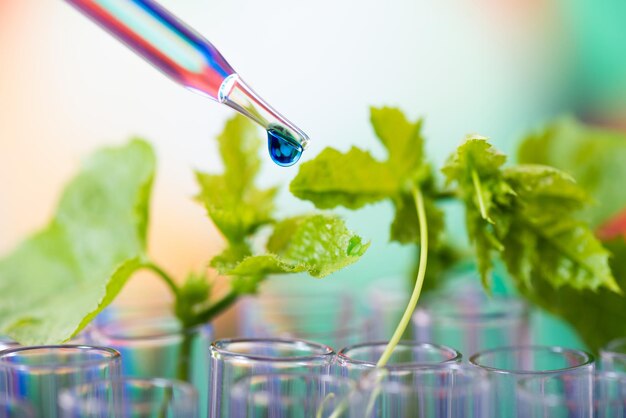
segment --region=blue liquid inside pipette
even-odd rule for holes
[[[300,159],[304,148],[293,138],[291,138],[289,134],[279,127],[274,127],[267,130],[268,138],[268,150],[273,161],[279,166],[286,167],[293,165]]]

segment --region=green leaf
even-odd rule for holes
[[[101,150],[86,161],[81,172],[66,187],[52,221],[42,230],[25,241],[13,252],[0,261],[0,333],[10,336],[23,344],[56,344],[71,338],[114,298],[128,278],[140,267],[145,256],[146,234],[148,219],[148,206],[155,166],[155,157],[150,146],[142,140],[133,140],[126,146]]]
[[[290,218],[276,224],[274,232],[268,241],[267,248],[272,253],[268,254],[247,257],[235,267],[224,272],[231,275],[244,276],[264,276],[269,274],[307,272],[313,276],[319,278],[324,277],[357,261],[365,252],[369,246],[361,237],[348,230],[343,221],[335,216],[316,214]]]
[[[454,181],[468,185],[473,184],[472,172],[476,172],[482,181],[484,178],[490,179],[499,175],[499,171],[506,161],[506,156],[498,151],[487,142],[487,138],[476,135],[468,135],[464,142],[448,160],[442,170],[449,184]]]
[[[527,248],[521,251],[505,250],[504,259],[519,265],[526,264],[527,277],[519,273],[524,282],[530,282],[530,277],[542,278],[556,287],[567,285],[579,289],[596,289],[603,285],[614,291],[619,291],[608,264],[609,252],[605,250],[588,226],[575,218],[576,211],[589,201],[586,194],[569,175],[550,167],[522,165],[506,170],[504,177],[516,194],[515,205],[515,216],[503,242],[506,246],[516,247],[511,242],[518,244],[524,240]]]
[[[559,214],[568,214],[584,208],[591,201],[584,189],[577,184],[573,177],[566,173],[555,168],[539,165],[517,165],[503,171],[505,179],[521,200],[526,203],[526,209],[536,209],[535,213],[526,215],[535,218],[539,218],[546,214],[549,220]]]
[[[536,133],[525,137],[518,150],[518,162],[549,165],[571,174],[577,180],[578,184],[592,196],[596,203],[589,206],[580,214],[580,218],[590,222],[592,226],[596,227],[626,207],[626,194],[621,180],[626,178],[626,135],[620,132],[588,126],[570,117],[566,117],[558,120]]]
[[[313,160],[301,164],[298,174],[290,184],[290,192],[298,198],[311,201],[316,207],[324,209],[342,206],[352,209],[358,209],[368,204],[377,202],[397,194],[400,187],[400,183],[387,164],[377,161],[367,152],[353,147],[345,154],[331,148],[326,148]]]
[[[277,224],[268,244],[269,254],[253,255],[249,242],[260,227],[273,222],[274,200],[277,189],[273,188],[264,190],[257,189],[254,183],[261,162],[257,156],[261,144],[253,128],[244,118],[237,116],[229,121],[219,140],[221,154],[225,164],[224,174],[219,175],[198,173],[197,178],[201,188],[200,198],[207,209],[209,215],[228,242],[227,248],[211,260],[211,266],[223,274],[231,275],[231,291],[235,294],[255,294],[258,286],[268,274],[283,273],[308,272],[318,277],[324,276],[357,260],[363,254],[351,248],[350,254],[341,253],[343,241],[349,233],[341,220],[332,221],[321,215],[295,218]],[[307,243],[310,247],[304,252],[304,233],[309,234]],[[371,162],[376,163],[369,155],[362,155]],[[289,242],[278,245],[281,237]],[[354,240],[361,239],[351,234],[350,238]],[[314,231],[315,228],[325,228],[324,231]],[[328,252],[334,250],[337,254],[332,255]]]
[[[626,175],[626,137],[623,133],[591,127],[570,118],[562,118],[524,139],[518,151],[518,159],[525,163],[549,164],[572,174],[577,180],[579,185],[593,197],[594,203],[583,208],[575,217],[589,222],[595,227],[602,225],[612,216],[622,211],[626,204],[626,196],[622,182]],[[607,252],[599,248],[599,243],[586,231],[593,258],[602,268],[596,275],[609,285],[600,288],[601,279],[594,280],[595,290],[573,290],[566,287],[558,287],[551,281],[546,280],[544,275],[534,278],[531,284],[534,290],[529,296],[535,303],[570,323],[590,348],[597,350],[611,340],[626,335],[626,298],[623,293],[617,293],[616,289],[626,289],[626,244],[618,232],[604,235],[619,236],[615,240],[604,244],[612,254],[609,263],[616,283],[607,278],[608,274],[602,262],[607,256]],[[584,316],[579,312],[584,306]]]
[[[406,117],[399,109],[387,107],[379,108],[372,107],[370,110],[370,119],[375,132],[379,139],[387,149],[389,154],[387,164],[390,170],[394,173],[396,178],[401,179],[411,179],[421,170],[424,159],[424,140],[421,134],[422,122],[420,119],[415,123],[410,122]]]
[[[288,273],[295,273],[307,271],[307,267],[303,264],[299,263],[290,263],[285,261],[275,254],[263,254],[248,257],[243,260],[234,268],[226,272],[229,275],[254,277],[255,275],[262,276],[266,276],[271,274]]]
[[[261,146],[261,140],[258,135],[258,129],[247,119],[241,115],[236,115],[226,122],[224,129],[217,139],[221,158],[224,166],[223,178],[229,190],[233,195],[238,196],[244,195],[247,189],[253,184],[261,166],[261,161],[259,155],[259,150]]]
[[[571,324],[585,343],[592,351],[597,352],[610,341],[626,335],[626,299],[623,294],[617,293],[605,287],[601,287],[596,290],[580,290],[568,287],[555,287],[542,278],[532,282],[530,288],[523,290],[523,294],[534,303]],[[626,242],[620,238],[606,244],[614,256],[611,262],[626,258]],[[626,272],[623,267],[623,262],[618,265],[612,265],[617,279],[617,284],[621,289],[626,289]]]
[[[274,198],[277,192],[277,188],[259,189],[254,184],[254,180],[258,172],[260,165],[258,154],[261,144],[256,128],[242,116],[238,115],[228,121],[223,132],[218,138],[220,152],[225,166],[224,173],[219,175],[214,174],[196,173],[196,177],[201,189],[199,200],[204,204],[209,216],[223,235],[228,239],[229,243],[238,245],[255,232],[262,226],[273,222]]]
[[[586,194],[569,175],[551,167],[532,165],[523,165],[505,169],[501,169],[504,159],[483,139],[469,139],[452,157],[444,170],[449,182],[458,182],[459,193],[465,203],[469,237],[475,244],[479,270],[485,284],[491,268],[491,258],[494,253],[501,254],[509,272],[518,281],[518,287],[530,287],[536,280],[544,280],[556,288],[566,285],[573,288],[595,290],[602,286],[616,292],[620,292],[608,264],[609,254],[595,237],[587,225],[577,220],[575,213],[589,202]]]
[[[217,269],[220,271],[225,271],[231,269],[235,266],[242,260],[252,254],[250,247],[247,243],[244,242],[240,243],[232,243],[225,248],[220,254],[212,258],[210,262],[210,266]]]
[[[391,225],[391,235],[392,239],[404,244],[419,242],[419,226],[415,202],[412,196],[408,194],[402,194],[395,199],[395,212],[394,219]],[[433,253],[437,251],[442,232],[444,229],[444,215],[442,210],[437,207],[432,197],[424,200],[426,215],[428,222],[428,229],[430,252]]]
[[[472,135],[467,137],[465,141],[447,161],[442,170],[447,179],[447,183],[457,182],[460,187],[461,197],[468,202],[473,201],[483,219],[493,224],[491,210],[493,205],[497,199],[505,199],[511,192],[501,180],[500,168],[506,162],[506,157],[493,148],[484,137]]]
[[[369,204],[385,200],[391,201],[395,208],[395,215],[390,232],[391,240],[403,243],[419,243],[419,235],[416,211],[411,189],[416,186],[422,190],[429,218],[429,234],[434,243],[443,229],[442,215],[434,202],[437,193],[431,167],[425,162],[423,149],[424,141],[421,135],[422,121],[410,122],[399,109],[385,107],[371,109],[371,122],[377,137],[389,153],[386,161],[378,161],[367,152],[354,147],[345,154],[331,148],[324,149],[315,159],[301,165],[298,174],[291,184],[290,189],[295,196],[313,202],[317,208],[331,208],[342,206],[352,209],[357,209]]]
[[[504,247],[495,228],[506,229],[509,221],[500,207],[507,208],[515,193],[504,180],[501,169],[506,160],[505,156],[493,148],[484,137],[474,136],[468,136],[465,141],[449,158],[442,170],[446,178],[447,184],[457,183],[459,196],[465,205],[467,230],[470,240],[475,245],[477,266],[483,283],[489,290],[489,279],[492,266],[492,253],[503,251]]]

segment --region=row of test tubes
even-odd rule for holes
[[[398,346],[386,368],[374,368],[394,323],[392,307],[402,308],[402,291],[394,295],[375,292],[367,304],[373,312],[364,315],[349,295],[338,293],[323,295],[273,295],[249,300],[242,305],[242,338],[214,340],[210,324],[182,332],[175,321],[160,310],[106,310],[86,332],[68,345],[49,347],[22,347],[7,340],[0,349],[0,418],[16,416],[57,417],[265,417],[269,418],[408,417],[426,418],[485,417],[573,417],[626,417],[626,339],[613,341],[602,350],[598,359],[588,351],[571,348],[532,345],[528,308],[518,299],[496,296],[488,298],[471,287],[457,287],[457,291],[424,299],[414,317],[412,334]],[[189,362],[183,365],[179,361],[182,348],[187,346]]]

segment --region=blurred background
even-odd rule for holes
[[[311,2],[232,0],[160,0],[163,4],[217,45],[227,59],[258,92],[311,136],[311,146],[302,159],[307,161],[329,144],[343,150],[355,144],[384,155],[368,123],[368,106],[397,105],[413,118],[424,117],[427,146],[435,163],[441,163],[468,132],[489,136],[503,152],[512,153],[520,136],[557,115],[570,112],[596,124],[626,127],[626,3],[619,0],[596,2],[589,0],[461,0],[319,1]],[[120,143],[132,136],[142,136],[156,145],[160,167],[153,197],[150,253],[180,278],[193,269],[201,269],[222,247],[221,239],[192,197],[196,192],[192,170],[221,171],[214,139],[232,112],[171,82],[63,1],[46,2],[2,0],[0,4],[0,255],[7,252],[28,234],[46,223],[52,212],[62,186],[78,168],[80,160],[101,145]],[[343,212],[351,227],[374,243],[362,261],[322,282],[306,279],[296,281],[299,288],[348,289],[385,279],[390,287],[402,282],[411,267],[415,249],[388,243],[388,225],[392,214],[391,207],[381,203],[354,213]],[[132,279],[118,303],[167,303],[167,292],[149,275]],[[266,160],[261,182],[287,186],[298,167],[283,169]],[[313,208],[294,199],[284,190],[280,199],[282,215]],[[236,335],[233,310],[218,320],[217,336]]]

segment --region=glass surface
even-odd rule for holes
[[[518,384],[518,401],[520,405],[521,415],[526,418],[622,418],[626,417],[626,374],[611,372],[598,372],[585,379],[573,379],[568,375],[550,376],[536,376],[520,380]]]
[[[507,347],[489,350],[478,353],[470,358],[470,363],[486,371],[490,376],[493,382],[493,397],[495,416],[502,418],[524,417],[521,407],[517,402],[517,383],[522,379],[536,376],[565,378],[577,385],[588,382],[594,370],[594,358],[591,354],[578,350],[567,349],[559,347],[537,346],[521,346],[517,347]]]
[[[99,380],[109,380],[118,378],[120,374],[120,354],[114,349],[101,347],[72,345],[56,346],[20,347],[0,352],[0,392],[6,395],[10,399],[18,399],[28,402],[34,409],[38,418],[58,418],[57,400],[60,392],[64,389]]]
[[[601,363],[601,368],[605,370],[621,372],[626,373],[626,338],[620,338],[610,342],[600,351]]]
[[[199,393],[199,405],[201,416],[206,416],[208,405],[209,347],[213,338],[212,326],[208,324],[200,325],[184,331],[180,324],[166,308],[157,308],[143,309],[117,309],[105,310],[103,315],[96,320],[89,335],[90,341],[95,344],[111,347],[119,351],[122,356],[122,368],[124,376],[147,378],[160,377],[187,381],[193,384]]]
[[[350,413],[350,398],[356,396],[356,383],[351,380],[335,376],[321,375],[300,375],[271,374],[263,375],[248,376],[241,379],[233,386],[231,393],[231,418],[326,418],[331,417],[335,418],[360,417]]]
[[[229,397],[234,384],[243,377],[271,373],[328,375],[335,353],[330,347],[320,344],[293,339],[230,339],[218,340],[211,345],[210,352],[211,361],[210,380],[210,417],[230,418]]]
[[[442,364],[452,364],[461,362],[462,358],[461,353],[449,347],[425,343],[420,343],[408,341],[402,341],[395,348],[385,368],[389,374],[403,375],[409,370],[421,367]],[[337,373],[355,379],[359,379],[374,368],[386,347],[388,342],[376,342],[355,345],[343,349],[338,353],[335,366]]]
[[[356,398],[351,409],[358,416],[368,418],[493,418],[492,405],[490,401],[491,389],[487,373],[476,368],[460,365],[441,365],[409,370],[405,370],[404,374],[391,374],[384,370],[374,370],[366,376],[360,386],[360,396]]]
[[[147,379],[125,378],[120,380],[104,381],[79,386],[62,392],[60,396],[60,405],[63,418],[198,418],[198,393],[190,383],[166,379]]]
[[[529,345],[528,309],[523,301],[509,297],[487,296],[484,291],[473,286],[464,286],[462,291],[457,290],[435,295],[420,303],[413,317],[415,340],[447,345],[458,349],[468,357],[480,351],[501,347],[525,345]]]

